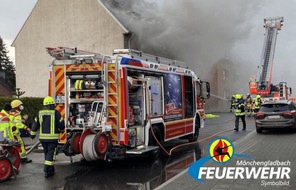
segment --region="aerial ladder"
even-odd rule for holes
[[[275,50],[277,35],[283,24],[284,18],[282,17],[269,17],[264,19],[264,27],[266,30],[264,43],[260,65],[258,67],[258,72],[256,78],[251,78],[249,84],[250,90],[250,94],[260,95],[263,97],[281,97],[288,100],[289,89],[286,82],[281,82],[275,86],[271,82],[272,78],[272,74],[273,62]]]

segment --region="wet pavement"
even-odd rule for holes
[[[205,189],[209,190],[224,189],[230,190],[243,189],[250,189],[254,190],[265,189],[296,189],[296,154],[295,150],[296,138],[296,134],[294,130],[284,130],[266,131],[258,135],[254,129],[252,132],[238,140],[234,141],[233,144],[237,153],[251,156],[256,161],[268,162],[269,161],[274,162],[278,161],[283,162],[288,162],[292,163],[288,167],[290,168],[289,179],[277,179],[275,176],[271,179],[220,179],[222,180],[214,179],[205,179],[203,183],[194,179],[188,174],[188,168],[170,180],[161,185],[155,189],[168,190],[179,190],[181,189],[186,190]],[[234,159],[224,166],[237,167],[235,164],[238,159]],[[211,162],[206,165],[208,167],[217,167],[217,163]]]
[[[153,159],[146,157],[131,157],[125,160],[121,160],[110,162],[99,161],[87,163],[80,161],[82,156],[78,155],[73,157],[72,164],[70,158],[61,153],[57,155],[57,159],[55,163],[56,173],[52,178],[44,179],[43,168],[44,159],[42,149],[35,149],[28,157],[32,159],[33,163],[21,165],[20,172],[16,177],[4,182],[0,183],[0,189],[47,189],[125,189],[153,189],[158,188],[170,189],[176,187],[183,187],[180,189],[191,189],[200,184],[195,181],[186,173],[186,169],[194,162],[200,158],[208,155],[208,146],[211,140],[217,136],[206,138],[223,130],[233,129],[234,121],[234,116],[230,113],[220,113],[218,118],[208,119],[205,128],[200,131],[199,143],[194,144],[190,146],[186,146],[176,149],[170,157],[163,155],[157,159]],[[252,118],[247,118],[247,130],[237,132],[229,131],[219,135],[221,135],[236,143],[237,139],[241,140],[245,136],[254,132],[254,122]],[[165,144],[168,150],[178,144],[189,141],[183,140],[178,140]],[[25,139],[26,144],[32,145],[38,140]]]

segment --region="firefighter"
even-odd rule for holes
[[[256,97],[254,101],[254,112],[257,113],[262,103],[261,96],[262,95],[256,95]]]
[[[253,102],[253,99],[249,93],[248,93],[245,101],[246,105],[247,117],[249,117],[253,115],[253,104],[252,106]]]
[[[24,108],[23,103],[19,100],[13,100],[11,103],[12,110],[11,111],[9,115],[11,123],[12,128],[12,132],[14,137],[20,144],[20,154],[21,162],[24,163],[29,163],[33,161],[29,159],[28,159],[26,155],[26,151],[24,142],[21,136],[20,135],[20,129],[23,129],[28,131],[29,134],[31,129],[24,124],[22,122],[21,112]]]
[[[0,113],[0,131],[2,131],[4,139],[4,143],[8,143],[13,141],[14,139],[14,137],[11,129],[11,125],[9,117],[9,113],[11,110],[12,109],[10,104],[9,103],[5,103],[3,108]]]
[[[241,130],[245,130],[246,129],[245,112],[245,104],[242,94],[236,94],[235,97],[237,101],[235,107],[235,112],[234,110],[235,116],[235,126],[234,130],[237,131],[239,130],[239,118],[241,118],[243,125],[243,129]]]
[[[54,175],[55,170],[54,166],[54,162],[56,154],[56,149],[58,145],[59,134],[64,132],[65,126],[63,118],[59,112],[55,109],[55,102],[53,98],[49,96],[47,96],[43,101],[44,109],[39,111],[39,115],[36,119],[36,122],[32,123],[31,138],[35,138],[37,130],[40,129],[39,135],[39,139],[41,143],[44,150],[44,154],[45,158],[44,166],[45,178],[47,178]]]
[[[230,100],[231,103],[230,108],[230,112],[232,112],[234,108],[236,101],[235,95],[233,95]]]

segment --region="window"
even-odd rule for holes
[[[194,98],[193,94],[193,90],[192,77],[185,76],[184,78],[185,90],[185,100],[186,104],[184,105],[186,105],[185,112],[185,118],[193,117],[193,113],[194,103],[193,98]]]
[[[229,80],[229,71],[225,70],[223,70],[222,73],[222,79],[225,80]]]
[[[289,107],[289,105],[287,104],[264,104],[266,105],[262,105],[260,109],[260,112],[280,112],[290,110]]]

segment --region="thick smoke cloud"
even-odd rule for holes
[[[139,49],[145,52],[184,61],[199,74],[205,73],[204,70],[211,68],[211,65],[221,58],[228,58],[235,59],[235,56],[231,55],[232,48],[239,42],[247,38],[251,29],[247,23],[249,19],[257,10],[262,8],[263,1],[247,1],[229,0],[225,1],[209,0],[153,0],[127,0],[123,1],[117,0],[105,0],[104,2],[111,10],[127,27],[131,31],[135,34],[133,41]],[[203,66],[203,72],[200,72],[197,68]]]

